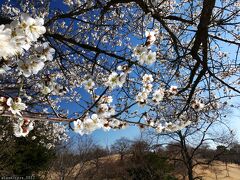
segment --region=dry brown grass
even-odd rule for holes
[[[198,166],[194,169],[195,175],[195,176],[202,177],[202,180],[240,180],[240,166],[236,164],[230,164],[230,163],[226,166],[223,162],[217,161],[216,161],[210,166],[204,165]],[[94,160],[90,161],[89,161],[84,164],[78,163],[75,167],[71,168],[71,172],[69,174],[68,178],[65,179],[69,180],[67,179],[73,179],[73,177],[77,176],[78,173],[81,173],[78,175],[78,179],[84,179],[86,178],[81,178],[82,175],[90,169],[94,167]],[[105,163],[110,162],[113,164],[119,161],[120,159],[120,155],[116,154],[112,155],[111,155],[99,158],[99,162],[101,163]],[[47,177],[47,179],[59,179],[61,173],[57,172],[50,172]],[[179,180],[184,179],[180,177],[182,176],[177,176]]]
[[[199,176],[203,177],[204,180],[240,180],[240,166],[236,164],[227,164],[227,167],[224,163],[217,161],[211,166],[199,166],[195,168],[195,172],[197,176]]]

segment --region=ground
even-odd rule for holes
[[[236,164],[234,164],[228,163],[226,167],[225,163],[219,161],[215,161],[212,166],[198,166],[194,169],[195,175],[202,178],[202,180],[240,180],[240,166]],[[80,163],[75,166],[76,167],[71,168],[70,167],[68,171],[69,173],[69,178],[65,178],[68,180],[73,179],[79,172],[80,174],[80,175],[78,179],[82,179],[81,174],[92,168],[93,168],[94,164],[94,161],[89,161],[84,164]],[[120,155],[116,154],[100,158],[99,161],[101,163],[112,162],[112,163],[116,162],[120,159]],[[59,172],[52,172],[48,174],[47,179],[59,179],[61,173]],[[179,180],[183,180],[182,176],[179,176]]]

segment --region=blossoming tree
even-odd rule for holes
[[[97,129],[101,128],[105,130],[124,128],[128,125],[137,125],[141,128],[147,127],[156,129],[157,133],[176,131],[194,122],[188,119],[195,119],[197,124],[199,114],[207,116],[214,116],[211,110],[222,108],[227,105],[226,99],[239,96],[239,53],[240,37],[239,33],[240,25],[239,19],[240,3],[236,0],[194,0],[120,0],[65,0],[56,5],[52,0],[40,1],[22,0],[17,3],[6,2],[2,4],[0,27],[0,76],[1,80],[0,93],[0,106],[1,116],[9,116],[14,124],[14,135],[19,136],[26,136],[33,127],[33,122],[36,127],[39,121],[62,122],[64,126],[81,134],[88,134]]]

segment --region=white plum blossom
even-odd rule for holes
[[[152,51],[147,49],[147,47],[143,46],[137,46],[134,50],[134,55],[135,57],[136,55],[137,59],[141,65],[145,64],[149,65],[153,64],[156,60],[156,52],[152,52]]]
[[[109,123],[110,126],[114,128],[120,127],[118,126],[122,123],[120,121],[116,119],[112,119]]]
[[[106,84],[107,85],[113,88],[119,85],[119,77],[117,73],[115,72],[113,72],[109,75],[108,80]]]
[[[19,29],[23,31],[30,41],[37,41],[37,40],[40,36],[46,32],[46,28],[44,26],[44,19],[38,17],[35,19],[29,16],[28,14],[24,13],[23,13],[20,18],[20,20]]]
[[[145,104],[149,94],[148,92],[139,92],[136,97],[136,100],[140,105]]]
[[[142,65],[146,62],[147,56],[148,55],[147,52],[145,52],[141,54],[138,58],[139,63]]]
[[[107,104],[103,104],[105,103],[101,104],[98,106],[97,113],[99,117],[104,118],[108,118],[115,114],[115,109],[111,107]]]
[[[45,95],[48,95],[50,92],[51,94],[52,88],[49,87],[44,85],[41,90],[41,93]]]
[[[156,52],[152,52],[151,49],[146,55],[145,57],[144,55],[144,62],[149,65],[155,62],[156,60]]]
[[[143,46],[136,46],[134,50],[134,55],[138,57],[142,55],[142,54],[147,52],[147,48]]]
[[[108,80],[106,83],[106,85],[112,88],[112,89],[118,86],[121,87],[122,87],[125,82],[126,78],[126,74],[124,73],[119,74],[121,75],[117,74],[119,73],[113,72],[109,75]]]
[[[167,131],[172,131],[170,130],[174,128],[174,124],[171,122],[165,122],[164,126],[165,126],[164,130]]]
[[[91,79],[89,79],[83,82],[83,84],[85,89],[89,92],[94,89],[95,85],[94,81]]]
[[[14,56],[16,54],[16,50],[14,49],[16,49],[15,45],[11,39],[11,33],[12,33],[11,29],[7,28],[5,28],[5,25],[0,25],[0,41],[1,39],[0,48],[0,59],[1,57],[6,58],[12,56]]]
[[[180,121],[173,123],[175,124],[171,123],[167,123],[167,126],[165,130],[171,132],[180,130],[186,127],[187,126],[189,126],[192,122],[188,120],[189,121],[183,122],[185,121]]]
[[[150,84],[144,84],[143,92],[144,91],[148,93],[150,93],[152,90],[153,85],[149,83]]]
[[[101,114],[102,113],[106,113],[104,112],[108,111],[109,107],[108,108],[108,104],[100,104],[99,107],[99,111],[97,111]]]
[[[21,111],[25,110],[27,107],[24,103],[23,104],[21,98],[18,98],[20,97],[14,99],[14,101],[10,96],[7,100],[6,105],[7,103],[8,109],[12,114],[16,115],[16,114],[20,116],[22,116],[21,113]]]
[[[120,71],[124,70],[123,69],[123,67],[124,66],[121,65],[117,66],[117,70]]]
[[[143,83],[146,84],[144,83],[149,83],[153,82],[153,78],[151,74],[144,74],[144,76],[142,78]]]
[[[103,119],[99,118],[100,117],[96,114],[92,114],[92,116],[91,117],[87,116],[82,120],[78,119],[77,120],[73,122],[74,126],[74,131],[80,134],[80,135],[89,134],[96,130],[97,129],[99,129],[103,127],[105,122]]]
[[[180,123],[178,125],[178,129],[176,130],[180,130],[190,125],[191,124],[193,123],[189,120],[185,121],[180,121]]]
[[[103,124],[105,125],[101,128],[105,131],[109,131],[111,128],[111,127],[108,121],[107,121]]]
[[[97,122],[96,124],[91,118],[85,118],[83,122],[82,121],[82,126],[83,130],[82,128],[82,134],[89,134],[95,130],[96,130],[97,126]],[[80,133],[81,135],[81,132]]]
[[[112,96],[104,96],[106,95],[102,96],[101,99],[99,96],[96,96],[95,100],[98,100],[100,98],[99,103],[100,104],[111,104],[113,100]]]
[[[28,57],[30,58],[24,61],[22,60],[19,61],[18,66],[20,72],[26,77],[28,77],[34,74],[36,74],[41,70],[44,68],[44,62],[39,58],[35,56],[30,56],[32,57]]]
[[[65,94],[68,90],[69,89],[56,82],[54,82],[58,80],[54,78],[49,78],[47,82],[43,82],[39,84],[36,85],[38,86],[36,86],[42,94],[47,95],[49,95],[51,93],[53,95],[57,95],[61,96]]]
[[[22,54],[23,50],[29,50],[33,41],[34,43],[40,36],[46,32],[46,28],[43,26],[44,22],[43,18],[38,18],[34,19],[27,14],[23,13],[20,18],[20,22],[19,20],[15,20],[13,21],[9,24],[0,26],[0,37],[1,41],[0,48],[0,57],[4,57],[5,58],[13,56],[17,54]],[[50,54],[53,54],[53,48],[48,48],[50,52],[46,51],[44,52],[48,57],[48,59],[52,59]],[[44,44],[45,48],[48,44]]]
[[[18,68],[21,74],[22,74],[26,77],[28,77],[32,75],[32,68],[29,64],[25,62],[20,60],[18,63]]]
[[[98,111],[99,112],[95,113],[90,116],[88,115],[84,118],[82,120],[78,119],[77,120],[73,122],[74,127],[74,131],[82,135],[87,134],[89,134],[96,130],[102,128],[103,130],[107,130],[111,127],[108,128],[109,124],[106,118],[109,118],[115,111],[106,104],[101,104],[101,107],[98,109],[101,109],[102,112]],[[106,112],[103,112],[104,111]]]
[[[19,119],[18,123],[13,123],[14,136],[15,135],[17,137],[26,137],[29,133],[32,129],[33,131],[34,126],[33,128],[33,122],[28,119],[20,118]]]
[[[129,72],[123,72],[121,73],[120,73],[119,78],[120,84],[119,82],[119,87],[122,87],[126,80],[127,74]]]
[[[70,0],[63,0],[64,4],[68,5],[69,6],[74,5],[74,1]]]
[[[24,29],[20,28],[20,24],[19,20],[16,20],[12,21],[9,25],[5,25],[12,30],[12,35],[11,33],[12,38],[11,36],[13,42],[15,43],[16,47],[15,46],[16,51],[20,54],[22,54],[23,50],[29,50],[31,46],[32,43],[31,40],[29,40],[25,34]]]
[[[114,128],[124,128],[125,126],[125,125],[120,123],[120,122],[121,121],[117,122],[119,120],[113,121],[113,119],[111,117],[115,112],[114,108],[109,106],[108,104],[103,103],[98,106],[98,108],[97,112],[91,115],[92,116],[87,115],[82,119],[77,119],[77,120],[73,122],[74,127],[74,131],[82,135],[85,134],[89,134],[98,129],[102,129],[105,131],[109,130],[110,128],[114,126]]]
[[[21,54],[23,53],[23,49],[25,50],[29,50],[31,46],[32,42],[36,42],[39,37],[46,32],[46,28],[43,26],[44,22],[45,21],[41,18],[38,18],[38,17],[35,19],[29,16],[28,14],[24,13],[22,14],[21,15],[20,20],[15,20],[11,22],[12,23],[6,25],[8,31],[11,31],[11,36],[10,34],[11,41],[8,42],[12,42],[10,43],[14,44],[14,48],[12,48],[12,52],[13,52],[12,56],[17,53]]]
[[[191,104],[191,107],[196,111],[200,111],[206,106],[199,100],[193,100]]]
[[[164,126],[160,123],[159,123],[156,128],[156,132],[159,133],[160,133],[164,130]]]
[[[39,43],[35,45],[35,49],[40,57],[40,59],[42,59],[44,61],[51,61],[53,60],[53,56],[55,53],[55,49],[54,49],[50,47],[48,42],[45,42],[41,44]]]
[[[102,101],[108,103],[108,104],[112,103],[113,99],[112,96],[103,96],[102,99]]]
[[[146,31],[145,34],[147,39],[145,45],[139,45],[134,48],[133,52],[135,57],[137,57],[138,62],[142,65],[146,64],[149,65],[153,64],[156,60],[157,55],[156,52],[153,52],[150,47],[156,40],[157,34],[158,34],[158,30],[156,29],[152,31]]]
[[[97,114],[93,114],[92,113],[91,118],[93,121],[96,127],[96,129],[104,127],[103,126],[103,120],[100,118],[99,118]]]
[[[156,126],[155,125],[155,124],[154,120],[151,119],[147,121],[147,124],[152,127]]]
[[[159,104],[159,102],[163,100],[164,96],[164,90],[160,88],[161,89],[159,89],[155,91],[154,91],[152,99],[154,103]]]
[[[73,122],[74,126],[74,131],[82,135],[85,133],[82,132],[83,128],[83,122],[79,119],[77,119],[77,120]]]
[[[32,74],[36,74],[41,70],[42,70],[44,66],[44,62],[38,59],[31,59],[29,63],[30,63],[30,67],[32,72]]]
[[[176,95],[178,91],[178,90],[177,86],[171,86],[169,89],[169,93],[173,95]]]
[[[152,31],[147,31],[146,30],[145,35],[147,39],[146,45],[148,46],[152,44],[156,41],[157,31],[159,30],[156,29]]]
[[[35,19],[31,17],[27,14],[23,13],[20,18],[20,20],[14,20],[9,24],[0,26],[0,41],[1,39],[0,48],[0,58],[2,57],[5,59],[10,58],[15,55],[22,55],[23,50],[29,50],[33,41],[34,43],[40,36],[46,32],[46,28],[43,26],[45,21],[41,18],[35,18]],[[46,42],[41,45],[38,43],[36,46],[35,44],[37,55],[29,55],[27,59],[25,56],[23,61],[20,57],[20,61],[16,61],[18,64],[18,68],[21,74],[23,74],[26,78],[33,74],[37,74],[44,66],[44,61],[49,60],[50,62],[53,58],[53,55],[56,51],[48,46],[50,45]],[[0,69],[0,74],[6,73],[7,70],[10,70],[9,66],[3,65]]]

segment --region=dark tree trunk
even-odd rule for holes
[[[190,167],[188,169],[188,179],[190,180],[194,180],[193,173],[193,169],[194,168]]]

